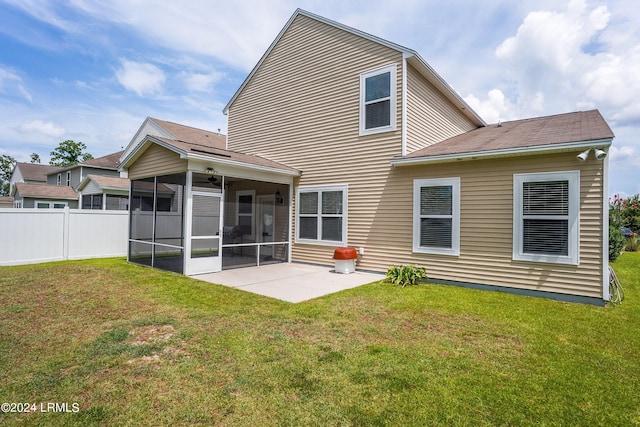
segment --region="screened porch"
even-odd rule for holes
[[[289,261],[290,245],[290,185],[188,171],[180,173],[131,180],[129,256],[131,262],[188,275],[214,272],[229,269],[285,262]]]

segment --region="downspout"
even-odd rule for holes
[[[608,267],[609,257],[608,259],[609,251],[609,211],[608,194],[609,178],[608,174],[609,166],[609,156],[607,155],[603,161],[603,186],[602,190],[603,214],[602,253],[603,258],[602,261],[602,269],[603,291],[602,293],[604,301],[611,301],[611,296],[609,290],[609,271]]]

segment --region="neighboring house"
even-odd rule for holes
[[[68,207],[74,209],[78,208],[78,195],[72,188],[64,186],[54,186],[43,184],[35,184],[20,182],[15,184],[13,196],[14,200],[14,206],[18,208],[42,208],[46,209],[55,208],[63,208]]]
[[[383,272],[392,264],[417,264],[426,268],[431,281],[598,304],[609,299],[607,259],[608,252],[607,151],[615,135],[597,110],[578,112],[487,125],[415,51],[298,9],[223,110],[228,116],[228,134],[225,148],[213,143],[210,131],[196,130],[182,137],[144,133],[158,120],[147,119],[123,154],[121,167],[132,181],[132,197],[147,197],[147,204],[132,211],[129,260],[190,275],[263,262],[290,261],[331,264],[335,247],[352,246],[360,250],[359,268]],[[162,202],[161,185],[175,191],[172,202]]]
[[[96,209],[98,205],[102,208],[124,210],[128,209],[128,178],[122,178],[118,168],[119,164],[119,159],[123,152],[119,151],[99,158],[93,159],[64,168],[44,165],[25,163],[17,163],[11,178],[11,194],[15,196],[14,207],[22,208],[37,207],[34,199],[31,195],[35,192],[44,194],[48,202],[53,207],[63,207]],[[14,185],[18,182],[37,184],[52,187],[67,187],[67,190],[44,189],[35,187],[28,189],[30,196],[22,194],[14,195],[18,191]],[[100,177],[113,178],[109,181],[103,180],[99,183]],[[78,192],[85,188],[86,197]],[[58,200],[54,199],[56,194],[63,195]],[[68,198],[72,191],[75,195],[73,199]],[[29,202],[22,202],[26,196]],[[23,194],[27,187],[22,186]],[[46,203],[42,201],[41,206],[45,207]],[[94,179],[87,179],[90,175]]]
[[[81,204],[81,209],[106,210],[128,210],[129,206],[129,179],[112,176],[96,175],[88,174],[80,184],[77,189],[80,194]]]
[[[52,185],[65,186],[69,186],[76,190],[81,183],[89,174],[120,177],[120,173],[118,169],[119,163],[119,159],[123,152],[119,151],[108,155],[76,164],[47,174],[47,184]]]
[[[0,197],[0,208],[13,208],[14,206],[14,202],[13,197],[7,196],[4,196]]]
[[[21,182],[36,184],[47,184],[47,175],[50,173],[54,173],[60,170],[62,168],[54,166],[21,162],[17,162],[12,172],[10,180],[10,189],[9,194],[12,194],[16,183]]]

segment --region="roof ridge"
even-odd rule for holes
[[[222,134],[223,133],[213,131],[211,130],[199,128],[193,126],[181,124],[179,123],[166,120],[164,120],[152,117],[148,117],[151,119],[157,122],[162,122],[186,128],[188,128],[205,132],[209,132],[215,135],[221,136],[225,136],[226,138],[226,135]]]
[[[496,123],[491,123],[486,126],[491,126],[501,124],[519,122],[538,120],[548,119],[561,116],[578,114],[582,113],[599,112],[599,110],[594,108],[594,109],[574,111],[570,112],[551,114],[543,116],[530,117],[519,119],[510,120],[504,121],[500,121]]]

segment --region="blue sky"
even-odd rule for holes
[[[84,142],[95,157],[114,152],[127,144],[147,116],[225,133],[227,121],[222,109],[297,7],[316,13],[418,51],[426,60],[488,123],[598,108],[617,135],[610,153],[610,193],[640,193],[640,10],[635,0],[592,1],[588,0],[453,1],[427,0],[380,0],[356,1],[306,0],[242,1],[192,0],[185,2],[146,0],[58,0],[0,0],[0,152],[26,162],[34,151],[47,163],[50,152],[65,138]]]

